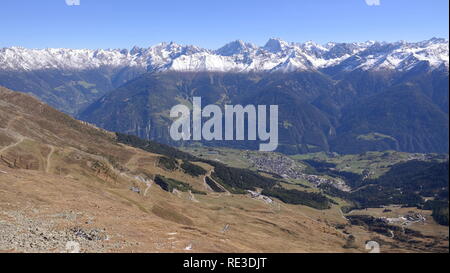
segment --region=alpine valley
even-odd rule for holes
[[[367,252],[367,242],[375,241],[384,252],[448,252],[449,118],[449,45],[446,39],[433,38],[422,42],[397,42],[329,43],[321,45],[312,42],[294,43],[272,38],[263,47],[236,40],[216,50],[165,42],[148,48],[95,50],[81,49],[32,49],[13,47],[0,49],[0,252],[345,252]],[[169,134],[171,123],[170,108],[181,103],[192,109],[193,97],[201,97],[203,105],[214,104],[224,109],[225,105],[278,105],[279,146],[275,152],[258,151],[259,141],[173,141]]]

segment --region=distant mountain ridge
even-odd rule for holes
[[[322,151],[335,151],[341,153],[358,153],[370,150],[384,150],[391,149],[410,152],[431,152],[448,153],[448,75],[449,71],[448,40],[434,38],[421,42],[399,42],[329,43],[320,45],[313,42],[293,43],[271,38],[263,47],[237,40],[215,50],[169,43],[163,43],[147,48],[101,50],[71,49],[28,49],[15,47],[0,49],[0,85],[16,90],[32,94],[53,107],[103,128],[175,145],[168,134],[168,126],[172,123],[167,112],[176,104],[191,101],[193,96],[201,96],[205,104],[276,104],[280,106],[280,151],[286,153],[302,153]],[[254,148],[251,143],[239,143],[231,145],[240,148]]]
[[[417,42],[408,42],[402,41],[390,43],[370,41],[362,43],[336,43],[332,42],[321,45],[311,41],[304,43],[287,42],[280,39],[271,38],[264,46],[259,46],[239,40],[231,42],[216,50],[212,50],[190,45],[180,45],[173,42],[167,43],[162,43],[146,48],[135,47],[131,50],[123,49],[100,49],[96,50],[80,49],[56,49],[52,48],[42,49],[28,49],[20,47],[13,47],[0,49],[0,70],[27,71],[48,69],[69,70],[84,70],[97,69],[103,67],[134,67],[144,69],[150,72],[155,71],[179,71],[244,72],[279,71],[286,72],[312,70],[317,70],[336,67],[343,71],[351,71],[356,69],[371,70],[382,70],[387,69],[404,71],[412,69],[423,62],[427,62],[432,69],[445,68],[449,66],[448,53],[449,49],[447,40],[438,38]]]
[[[81,112],[77,117],[108,130],[120,132],[173,145],[190,144],[172,140],[169,134],[169,128],[173,121],[169,115],[170,108],[182,102],[190,106],[193,96],[202,97],[202,105],[215,104],[223,108],[225,104],[256,105],[279,105],[279,142],[278,151],[289,154],[329,151],[341,153],[360,153],[368,151],[396,150],[410,152],[428,152],[448,153],[448,73],[436,70],[427,73],[353,71],[338,75],[334,78],[318,72],[265,73],[181,72],[147,73],[110,92]],[[256,141],[223,141],[211,142],[205,141],[204,145],[223,146],[245,149],[257,149]]]

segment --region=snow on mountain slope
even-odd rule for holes
[[[310,41],[305,43],[291,43],[278,39],[270,39],[265,45],[261,47],[238,40],[230,43],[217,50],[209,50],[194,46],[185,46],[174,43],[161,43],[149,48],[140,48],[136,47],[131,50],[121,49],[96,50],[78,49],[28,49],[20,47],[13,47],[0,49],[0,70],[13,70],[28,71],[48,69],[73,70],[85,70],[103,67],[140,67],[145,68],[149,71],[212,71],[231,72],[274,71],[289,72],[301,70],[318,70],[330,67],[336,67],[344,71],[351,71],[356,69],[371,70],[396,70],[405,71],[411,69],[420,63],[427,62],[431,69],[442,68],[448,69],[449,63],[449,48],[447,40],[434,38],[429,40],[415,43],[401,42],[391,43],[370,41],[363,43],[328,43],[323,46]]]
[[[97,68],[103,66],[132,66],[143,65],[136,56],[131,55],[122,50],[110,50],[62,49],[28,49],[20,47],[12,47],[10,48],[4,48],[0,50],[0,68],[4,70],[29,70],[52,69],[88,69]]]

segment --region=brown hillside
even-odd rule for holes
[[[180,171],[168,171],[158,165],[158,155],[116,143],[114,134],[76,120],[50,107],[27,95],[0,88],[0,252],[65,252],[67,242],[72,241],[80,243],[82,252],[323,252],[364,251],[364,241],[369,235],[357,237],[356,248],[344,248],[347,236],[335,228],[337,224],[346,222],[337,208],[321,211],[302,206],[287,205],[276,200],[272,205],[248,196],[212,192],[204,181],[204,176],[193,177]],[[207,193],[207,195],[176,191],[168,193],[152,182],[157,174],[188,183],[193,189]],[[211,170],[212,166],[202,163],[203,168]]]

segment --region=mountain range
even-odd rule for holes
[[[23,71],[31,71],[51,69],[64,70],[89,70],[104,67],[131,67],[142,68],[149,72],[156,71],[185,71],[244,72],[279,71],[286,72],[310,70],[318,70],[328,68],[338,68],[343,71],[351,71],[356,69],[371,70],[378,70],[391,69],[402,71],[411,70],[422,62],[428,62],[432,68],[448,68],[448,40],[436,38],[425,41],[412,43],[403,41],[392,43],[371,41],[360,43],[329,43],[322,45],[310,41],[305,43],[292,43],[272,38],[262,47],[239,40],[231,42],[216,50],[211,50],[193,46],[185,46],[174,43],[161,43],[148,48],[135,47],[130,50],[124,49],[93,50],[81,49],[29,49],[18,47],[4,48],[0,50],[0,66],[2,70]]]

